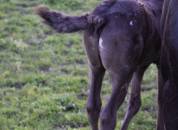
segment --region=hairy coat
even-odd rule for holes
[[[150,0],[124,0],[114,1],[107,1],[96,7],[92,13],[81,16],[67,16],[55,11],[51,11],[45,7],[38,7],[36,11],[44,20],[44,22],[56,30],[60,33],[66,33],[84,30],[84,44],[89,61],[90,73],[90,78],[89,85],[90,91],[87,103],[87,111],[92,130],[98,130],[98,122],[100,117],[101,130],[114,130],[116,125],[116,119],[117,111],[124,100],[127,93],[128,85],[132,78],[132,90],[128,110],[125,116],[121,130],[127,130],[130,121],[138,111],[141,105],[140,94],[140,86],[144,72],[151,63],[159,64],[160,47],[161,43],[159,32],[159,24],[162,6],[162,1]],[[102,81],[105,71],[108,71],[111,79],[112,89],[111,97],[105,107],[101,111],[101,101],[100,94]],[[158,121],[159,128],[163,127],[162,121]]]

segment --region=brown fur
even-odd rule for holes
[[[118,109],[122,103],[127,93],[128,85],[132,78],[132,91],[128,109],[121,130],[127,130],[130,121],[138,111],[141,105],[140,94],[140,86],[144,72],[151,63],[155,63],[158,65],[160,46],[160,39],[158,23],[161,14],[161,2],[150,0],[146,1],[124,0],[114,1],[112,3],[105,3],[100,5],[93,11],[91,15],[77,16],[63,16],[60,12],[50,11],[41,8],[37,8],[37,13],[44,19],[46,23],[59,32],[73,32],[81,30],[84,30],[84,42],[87,56],[89,60],[90,76],[89,86],[90,90],[87,103],[87,111],[92,130],[98,130],[98,121],[100,117],[101,130],[114,130],[116,123],[116,115]],[[112,93],[108,102],[101,112],[101,101],[100,94],[102,81],[105,71],[108,71],[111,79],[112,87]],[[157,121],[159,122],[158,126],[162,127],[162,121]],[[97,14],[100,16],[96,18]]]

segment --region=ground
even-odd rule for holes
[[[94,0],[85,1],[87,0],[0,0],[0,130],[89,130],[89,126],[85,108],[88,91],[87,85],[88,79],[88,74],[87,59],[84,51],[82,37],[82,32],[73,34],[58,34],[40,22],[40,18],[34,14],[33,9],[32,8],[40,4],[45,4],[51,8],[61,10],[72,15],[81,14],[91,10],[100,1]],[[152,130],[156,128],[157,96],[157,89],[156,68],[153,64],[144,76],[144,80],[142,86],[142,107],[141,109],[130,125],[129,130]],[[106,102],[109,96],[111,89],[108,76],[106,76],[103,85],[102,95],[103,103]],[[118,123],[117,127],[119,128],[125,111],[127,107],[128,95],[125,101],[118,113]]]

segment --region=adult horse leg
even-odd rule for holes
[[[161,75],[159,66],[158,68],[158,110],[157,125],[157,130],[165,130],[164,121],[163,105],[164,101],[163,103],[163,97],[162,99],[163,94],[162,90],[164,83],[164,82]]]
[[[162,92],[163,104],[162,102],[163,108],[165,128],[167,130],[177,130],[178,128],[178,79],[178,36],[177,38],[178,30],[178,1],[176,0],[165,0],[163,13],[161,24],[163,26],[162,43],[162,49],[160,62],[161,68],[161,74],[165,83],[162,87]],[[167,59],[165,59],[165,57],[167,55]],[[165,6],[166,3],[167,6]],[[161,56],[164,55],[165,55],[165,56]]]
[[[128,128],[129,123],[134,116],[139,110],[141,105],[141,99],[140,95],[141,91],[141,83],[143,76],[144,73],[148,66],[144,66],[146,67],[139,68],[134,74],[132,79],[131,90],[131,95],[129,101],[129,105],[125,116],[124,119],[123,123],[121,127],[121,130],[127,130]]]

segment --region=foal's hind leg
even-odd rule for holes
[[[141,90],[141,84],[142,78],[144,73],[147,68],[147,65],[146,67],[140,68],[135,72],[132,79],[131,90],[131,95],[129,101],[129,106],[125,116],[124,119],[121,129],[122,130],[127,130],[128,128],[129,123],[134,116],[139,110],[141,105],[141,96],[140,98]]]
[[[91,68],[90,73],[90,82],[89,84],[90,90],[88,98],[87,107],[88,116],[90,124],[91,124],[92,130],[98,130],[98,122],[101,106],[101,102],[100,95],[102,80],[104,75],[104,71],[105,72],[103,68]]]
[[[97,37],[94,37],[93,32],[87,31],[86,30],[84,37],[84,42],[86,51],[89,61],[90,73],[89,90],[90,90],[87,103],[87,109],[89,121],[91,126],[92,130],[98,130],[98,122],[101,106],[101,101],[100,94],[102,81],[105,71],[105,70],[102,64],[99,56],[98,43]]]
[[[112,83],[113,87],[112,94],[107,104],[103,110],[102,111],[100,116],[101,120],[101,130],[114,130],[115,126],[116,126],[117,112],[118,109],[123,102],[127,93],[128,83],[130,81],[126,80],[130,78],[126,76],[122,76],[125,78],[122,78],[116,74],[117,75],[113,74],[112,75]]]

